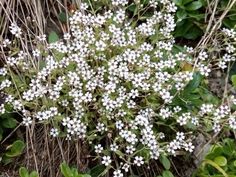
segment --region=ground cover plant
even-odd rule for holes
[[[57,25],[61,27],[64,31],[50,30],[47,35],[42,31],[44,18],[36,17],[36,25],[40,29],[35,31],[17,18],[12,18],[5,4],[2,4],[3,13],[10,22],[2,37],[1,53],[2,59],[0,74],[0,89],[2,97],[0,109],[1,117],[0,135],[4,133],[5,128],[20,132],[19,140],[6,147],[1,156],[1,163],[6,165],[12,162],[15,156],[20,156],[25,149],[26,158],[18,157],[19,166],[26,166],[31,172],[22,167],[20,171],[20,176],[61,176],[61,172],[65,176],[112,176],[116,177],[131,176],[160,176],[164,177],[183,176],[187,174],[180,174],[176,164],[172,161],[172,157],[195,156],[199,134],[212,140],[211,135],[215,138],[222,134],[232,136],[236,128],[234,86],[236,85],[234,71],[236,32],[233,25],[235,1],[227,1],[222,5],[217,1],[192,1],[146,0],[138,1],[118,0],[88,1],[90,0],[70,4],[59,13],[60,9],[53,6],[58,21]],[[225,75],[222,93],[217,95],[210,88],[211,74],[220,71]],[[191,45],[176,42],[180,37],[197,40]],[[213,8],[212,13],[207,14],[204,10]],[[13,134],[5,135],[4,143]],[[228,86],[232,79],[232,89]],[[207,20],[202,19],[204,13]],[[200,13],[192,12],[199,9]],[[202,23],[203,27],[195,26]],[[54,16],[49,13],[50,18]],[[222,10],[224,4],[226,8]]]

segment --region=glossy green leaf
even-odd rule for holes
[[[192,39],[193,40],[203,35],[203,31],[196,25],[194,25],[190,28],[192,29],[190,30],[186,33],[185,34],[183,37],[187,39]]]
[[[236,159],[233,164],[236,168]]]
[[[39,177],[38,173],[36,171],[32,171],[30,174],[30,177]]]
[[[195,1],[191,3],[186,6],[186,10],[191,11],[193,11],[201,8],[202,7],[202,3],[199,1]]]
[[[231,77],[231,81],[232,81],[234,87],[236,87],[236,75],[232,75]]]
[[[48,42],[51,43],[57,42],[59,39],[59,37],[55,31],[53,31],[49,34],[48,38]]]
[[[101,175],[106,169],[104,165],[98,165],[93,168],[91,170],[89,174],[92,176],[90,177],[97,177]]]
[[[64,161],[60,166],[61,173],[62,173],[64,177],[71,177],[72,176],[72,172],[69,167]]]
[[[181,21],[187,17],[187,14],[185,10],[181,9],[177,11],[176,16],[178,17],[178,21]]]
[[[181,6],[183,2],[183,0],[173,0],[173,1],[176,5]]]
[[[92,176],[88,174],[85,174],[81,175],[81,177],[90,177]]]
[[[197,21],[202,20],[205,18],[205,14],[204,13],[194,12],[196,11],[192,11],[188,13],[188,16],[193,18],[197,20]]]
[[[169,160],[165,155],[161,154],[160,159],[160,161],[164,167],[164,168],[168,170],[169,168],[170,170],[170,161]]]
[[[28,171],[25,167],[21,167],[19,170],[19,173],[20,177],[30,177]]]
[[[174,177],[174,176],[170,171],[166,170],[167,171],[163,171],[162,176],[165,177]]]
[[[6,119],[3,119],[1,123],[3,127],[8,128],[12,128],[16,127],[17,123],[17,121],[13,118],[10,117]]]
[[[199,72],[197,72],[193,74],[193,78],[188,84],[185,88],[184,91],[184,93],[189,92],[189,93],[193,91],[197,88],[198,88],[203,78]]]
[[[194,24],[192,23],[188,20],[182,20],[181,22],[177,23],[177,24],[174,36],[177,37],[182,37],[186,34],[187,34],[190,29],[191,29]]]
[[[226,166],[227,162],[227,159],[223,156],[218,156],[214,158],[214,162],[220,166]]]
[[[61,12],[61,14],[60,12],[58,17],[61,22],[66,23],[67,21],[67,16],[65,12]]]
[[[189,3],[195,1],[193,0],[183,0],[182,4],[185,5]]]
[[[13,144],[8,147],[8,150],[5,155],[8,157],[15,157],[21,154],[23,151],[25,147],[25,143],[24,142],[20,140],[16,140]]]

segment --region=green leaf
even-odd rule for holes
[[[170,161],[169,160],[165,155],[161,154],[160,159],[160,161],[166,170],[169,170],[170,168]]]
[[[173,1],[176,5],[181,6],[182,5],[182,1],[184,0],[173,0]]]
[[[191,11],[193,11],[201,8],[202,7],[202,3],[199,1],[195,1],[186,6],[186,10]]]
[[[236,87],[236,75],[232,75],[231,77],[231,81],[232,81],[234,87]]]
[[[99,165],[95,166],[95,167],[91,169],[90,173],[91,177],[97,177],[101,175],[106,169],[104,165]]]
[[[48,38],[48,42],[51,43],[57,42],[59,39],[59,38],[56,32],[54,31],[53,31],[49,34]]]
[[[223,156],[218,156],[214,158],[214,162],[220,166],[226,166],[227,164],[227,159]]]
[[[26,168],[25,167],[21,167],[19,170],[19,173],[20,177],[29,177],[29,174]]]
[[[88,174],[85,174],[81,175],[81,177],[90,177],[92,176]]]
[[[178,18],[178,21],[181,21],[187,17],[187,14],[185,10],[181,9],[179,10],[178,10],[176,14]]]
[[[165,177],[174,177],[174,176],[170,171],[166,170],[167,171],[163,171],[162,176]]]
[[[196,89],[197,88],[198,88],[203,78],[199,72],[197,72],[193,74],[193,78],[188,84],[185,88],[184,91],[185,94],[187,92],[190,93]]]
[[[236,159],[233,164],[236,168]]]
[[[199,21],[200,20],[204,19],[205,15],[204,13],[197,13],[193,11],[191,12],[190,13],[189,11],[188,16],[194,18]]]
[[[65,12],[61,12],[61,14],[60,12],[58,17],[61,22],[66,23],[67,21],[67,16]]]
[[[2,126],[6,128],[12,128],[16,127],[17,123],[17,122],[14,118],[8,117],[10,118],[4,119],[2,121]]]
[[[21,154],[25,147],[25,143],[24,142],[20,140],[16,140],[13,144],[8,147],[9,151],[5,153],[7,154],[4,154],[8,157],[15,157]]]
[[[71,171],[69,166],[64,162],[60,165],[60,169],[64,177],[72,177],[72,171]]]
[[[203,35],[203,31],[196,25],[193,25],[190,30],[186,33],[185,34],[183,37],[187,39],[192,39],[193,40],[197,38],[198,37],[202,36]]]
[[[181,4],[185,5],[193,1],[194,0],[183,0],[183,3]]]
[[[182,37],[186,34],[188,33],[188,32],[194,24],[188,20],[183,20],[180,22],[178,22],[176,27],[175,34],[174,33],[175,37]]]
[[[232,20],[228,18],[224,18],[223,22],[224,26],[228,27],[229,28],[234,28],[234,27],[236,23],[236,21]]]
[[[130,5],[127,9],[128,10],[132,12],[135,12],[137,7],[135,4]]]
[[[38,173],[36,171],[32,171],[30,174],[30,177],[39,177]]]
[[[205,159],[203,163],[204,164],[208,164],[215,168],[221,173],[223,173],[221,174],[225,177],[229,177],[228,176],[224,170],[225,169],[223,169],[217,164],[213,161],[206,159]]]

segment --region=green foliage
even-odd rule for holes
[[[100,176],[106,172],[106,169],[104,165],[98,165],[94,167],[89,171],[89,174],[92,176],[90,177],[95,177]]]
[[[54,31],[50,32],[50,33],[48,37],[48,42],[51,43],[57,42],[59,39],[59,38],[58,34]]]
[[[21,167],[19,170],[19,173],[20,177],[39,177],[38,173],[36,171],[32,171],[31,174],[25,167]]]
[[[170,168],[170,161],[169,160],[165,155],[161,154],[160,159],[160,161],[166,170],[169,170]]]
[[[0,141],[2,140],[8,129],[12,129],[16,127],[18,122],[17,121],[15,118],[14,114],[12,113],[4,113],[6,114],[2,114],[0,117]]]
[[[85,174],[79,173],[77,169],[75,168],[69,167],[66,163],[62,163],[60,166],[61,172],[62,173],[64,177],[91,177],[91,175],[87,174]]]
[[[202,36],[204,33],[207,25],[205,22],[206,10],[209,5],[208,5],[206,0],[174,0],[175,3],[178,7],[177,14],[176,12],[177,24],[176,29],[174,33],[175,37],[180,37],[193,40],[197,38]],[[229,12],[223,20],[223,26],[227,27],[228,28],[234,28],[236,21],[235,12],[236,14],[236,6],[234,6]],[[229,2],[228,0],[221,0],[218,5],[216,14],[221,14],[226,9]]]
[[[163,171],[162,176],[163,177],[174,177],[174,176],[170,171],[166,170],[167,171]]]
[[[234,87],[236,87],[236,75],[232,75],[231,77],[231,81],[232,81]]]
[[[175,37],[182,37],[188,39],[195,39],[203,35],[204,27],[205,29],[204,20],[203,22],[205,15],[202,11],[202,10],[206,5],[205,1],[203,0],[176,0],[174,1],[178,7],[178,10],[176,14],[177,20],[177,24],[175,32]]]
[[[59,19],[62,23],[66,23],[68,19],[67,18],[67,14],[64,12],[60,12],[62,13],[59,13],[58,17]]]
[[[10,164],[8,163],[12,162],[13,158],[17,157],[17,156],[21,155],[25,147],[25,143],[24,142],[20,140],[17,140],[12,143],[14,144],[9,145],[7,148],[6,153],[5,151],[2,158],[2,162],[5,164]]]
[[[236,159],[236,143],[234,139],[230,139],[226,138],[223,142],[213,146],[212,147],[210,151],[206,156],[200,168],[194,176],[195,177],[215,176],[230,177],[235,177],[236,171],[236,163],[235,165]]]

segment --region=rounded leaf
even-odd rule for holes
[[[25,167],[21,167],[19,170],[19,173],[20,177],[29,177],[29,174],[26,168]]]
[[[174,177],[174,175],[172,174],[173,173],[167,170],[165,171],[163,171],[162,176],[165,177]]]
[[[59,40],[59,38],[56,32],[54,31],[53,31],[49,34],[48,41],[49,43],[53,43]]]
[[[195,1],[186,6],[186,10],[191,11],[193,11],[201,8],[202,6],[202,2],[199,1]]]
[[[170,170],[170,162],[168,158],[164,155],[161,155],[160,157],[160,161],[164,167],[164,168],[168,170],[169,168]]]
[[[227,159],[223,156],[216,156],[218,157],[214,158],[214,162],[220,166],[224,166],[227,165]]]

